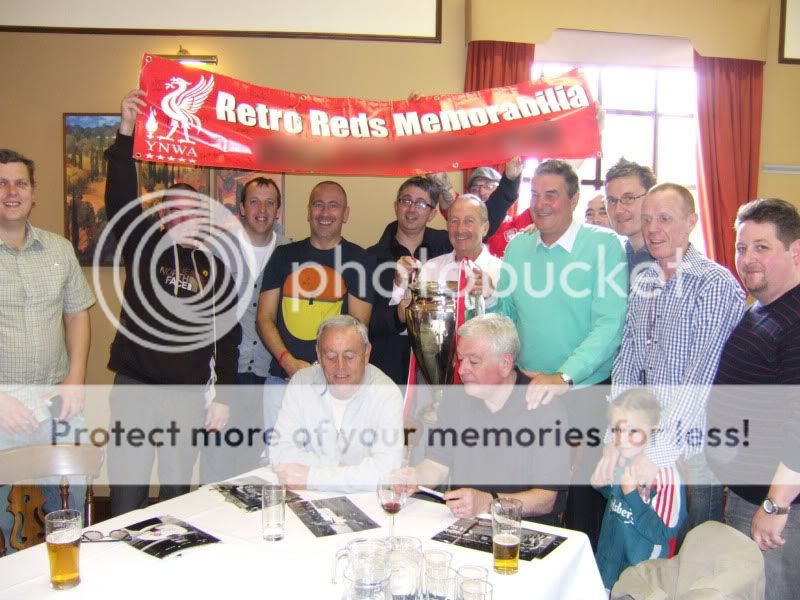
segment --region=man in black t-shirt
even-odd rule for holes
[[[459,328],[458,356],[460,376],[464,386],[451,386],[440,406],[436,425],[427,432],[426,458],[415,467],[399,471],[396,476],[416,491],[418,483],[431,487],[450,481],[450,489],[443,496],[455,517],[465,518],[489,511],[492,499],[499,496],[517,498],[523,502],[523,515],[548,524],[557,524],[557,515],[564,509],[567,485],[570,479],[570,451],[565,439],[568,428],[566,414],[560,398],[534,411],[528,411],[525,394],[529,379],[514,368],[519,350],[519,339],[512,321],[504,316],[492,314],[473,318]]]
[[[265,269],[257,314],[257,330],[267,348],[274,357],[270,371],[273,376],[287,379],[316,360],[316,335],[319,325],[327,318],[341,314],[350,314],[368,326],[375,294],[371,277],[375,267],[375,259],[359,246],[343,239],[341,231],[349,216],[346,192],[337,182],[323,181],[312,188],[308,205],[308,217],[311,233],[309,238],[276,248]]]
[[[800,573],[795,565],[800,551],[800,394],[797,387],[800,382],[800,213],[788,202],[778,199],[761,199],[742,205],[737,214],[736,265],[737,271],[746,289],[756,300],[731,334],[723,348],[713,390],[708,401],[708,436],[705,450],[709,466],[729,491],[725,507],[725,522],[752,538],[764,553],[767,600],[794,597],[800,584]],[[732,432],[738,432],[737,444],[732,439]]]

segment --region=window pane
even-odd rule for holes
[[[598,88],[600,76],[600,68],[589,66],[583,66],[583,74],[589,86],[592,96],[596,100],[598,100]]]
[[[629,67],[611,67],[602,69],[602,96],[601,103],[605,109],[653,111],[655,104],[655,70]]]
[[[696,128],[694,119],[687,117],[659,117],[658,126],[658,163],[656,172],[659,182],[672,182],[687,185],[695,185],[697,177],[696,168]]]
[[[612,166],[623,156],[627,159],[643,165],[653,166],[654,120],[653,116],[639,116],[606,114],[604,127],[602,132],[603,164],[602,174],[605,175],[605,171]]]
[[[694,115],[696,111],[696,75],[692,69],[664,69],[658,71],[658,112],[678,115]]]
[[[597,159],[589,159],[587,158],[580,164],[576,171],[580,180],[594,180],[596,176],[596,167]],[[574,162],[572,166],[575,166]]]
[[[543,76],[559,75],[575,68],[577,66],[565,63],[534,63],[532,70],[532,78],[537,79]]]
[[[690,241],[695,248],[702,254],[706,256],[708,255],[702,224],[702,218],[699,210],[697,210],[698,220],[690,235]],[[691,191],[697,202],[697,194],[695,190]]]

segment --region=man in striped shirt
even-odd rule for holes
[[[671,466],[681,457],[686,463],[688,514],[686,532],[695,525],[713,518],[720,519],[721,491],[702,454],[706,424],[706,402],[710,386],[713,381],[722,349],[730,333],[739,322],[744,308],[744,293],[730,272],[700,254],[689,242],[690,234],[697,221],[693,197],[685,187],[670,183],[654,186],[645,197],[641,213],[642,229],[647,249],[656,262],[643,270],[632,285],[621,349],[612,372],[613,396],[630,387],[647,386],[656,394],[663,407],[659,429],[632,466],[641,484],[649,485],[654,481],[659,467]],[[617,460],[613,457],[609,467],[613,470]],[[606,457],[615,452],[607,447]]]
[[[761,199],[740,207],[737,218],[736,265],[743,284],[756,300],[731,335],[724,348],[708,409],[710,431],[718,430],[726,438],[707,444],[708,463],[730,491],[724,512],[726,522],[757,542],[764,554],[767,600],[795,597],[800,586],[800,573],[795,565],[800,552],[800,395],[795,386],[800,383],[800,213],[788,202],[777,199]],[[740,431],[739,443],[734,445],[727,435],[731,431]],[[747,440],[743,436],[744,420],[748,423]]]

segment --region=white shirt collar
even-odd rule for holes
[[[482,249],[478,256],[473,262],[480,264],[486,257],[486,256],[490,254],[488,248],[486,244],[482,244]],[[450,254],[450,258],[451,262],[457,262],[456,260],[455,249]]]
[[[573,219],[571,224],[558,240],[549,246],[544,243],[541,238],[541,231],[537,240],[537,245],[542,245],[547,248],[551,248],[557,245],[559,245],[569,253],[571,253],[573,247],[579,231],[581,227],[580,223]]]

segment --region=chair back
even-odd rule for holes
[[[67,508],[69,501],[69,477],[85,477],[86,493],[84,504],[84,524],[89,525],[93,523],[94,501],[92,482],[99,475],[104,459],[104,449],[91,445],[32,445],[0,451],[0,485],[11,485],[7,509],[15,517],[8,544],[18,550],[37,544],[44,540],[44,498],[38,480],[51,477],[60,477],[59,489],[62,508]],[[0,530],[0,557],[6,553],[6,543]]]

